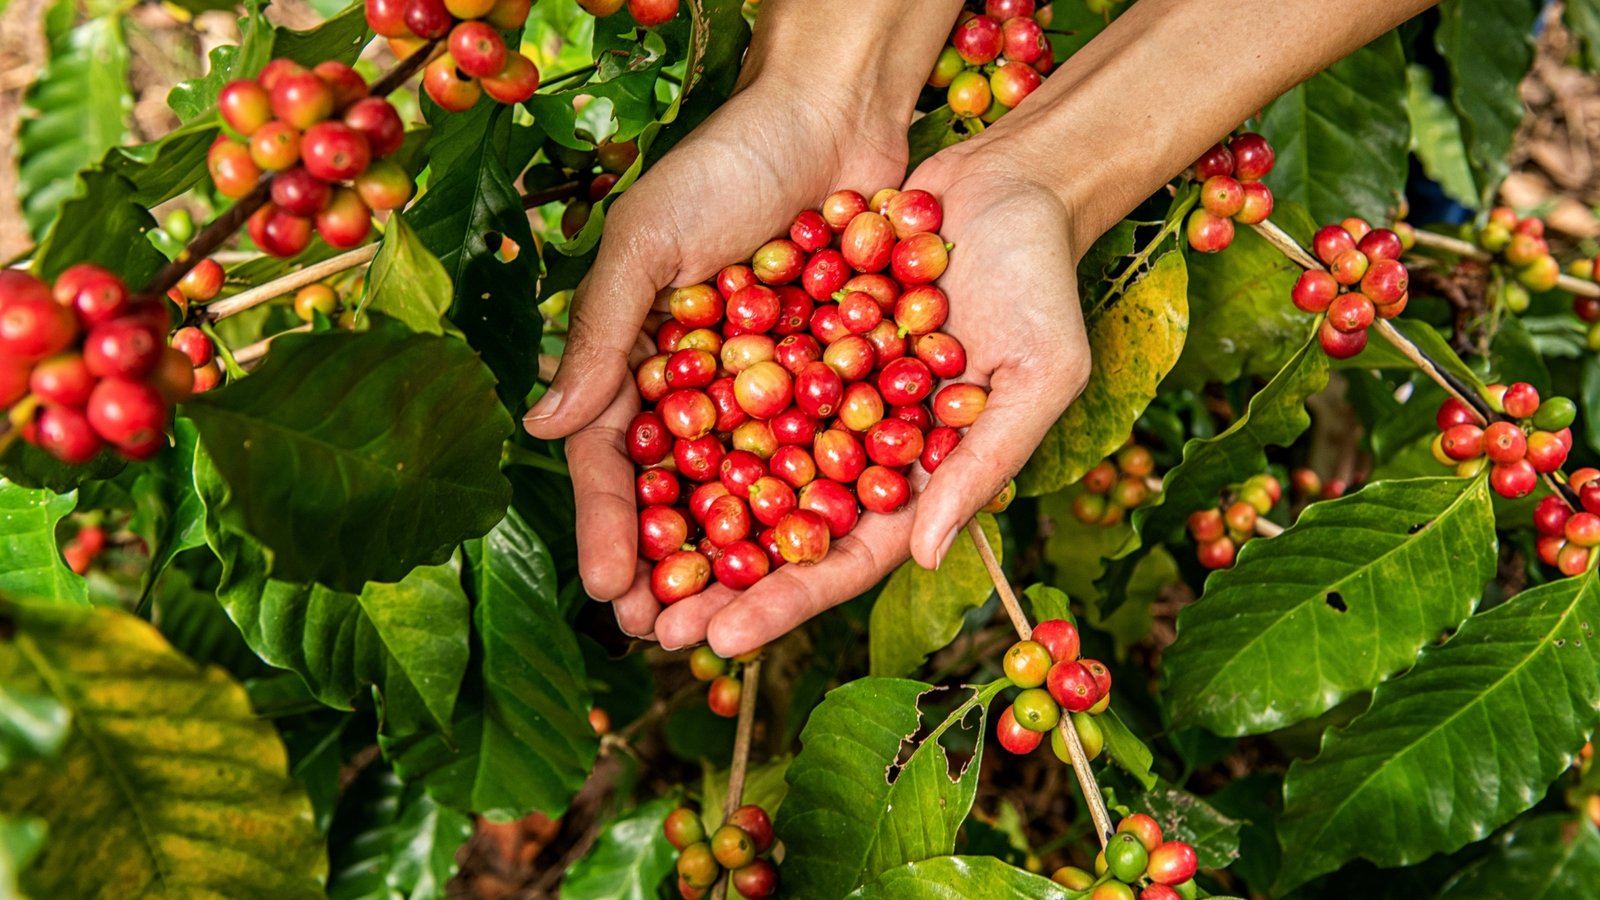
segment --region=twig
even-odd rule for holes
[[[365,246],[313,264],[258,286],[196,309],[194,316],[199,319],[214,322],[277,298],[336,273],[348,270],[369,262],[378,252],[382,242],[375,242]]]
[[[269,198],[272,178],[270,174],[261,178],[255,189],[205,226],[183,250],[147,283],[142,294],[159,297],[175,286],[185,273],[201,260],[207,258],[232,236]],[[395,90],[425,65],[435,51],[444,49],[436,38],[399,63],[384,76],[370,86],[370,95],[381,97]]]
[[[1254,530],[1257,535],[1268,538],[1275,537],[1283,533],[1285,529],[1276,523],[1263,517],[1258,517],[1255,521]]]
[[[286,334],[309,332],[312,326],[309,322],[274,335],[267,337],[234,351],[234,358],[241,367],[254,363],[266,355],[273,341]]]
[[[966,528],[1000,598],[1021,640],[1029,640],[1031,636],[1031,626],[1018,601],[978,521],[975,517],[967,523]]]
[[[1315,258],[1290,235],[1269,219],[1251,226],[1258,234],[1300,266],[1307,269],[1320,269],[1324,268]]]
[[[1113,833],[1109,813],[1085,752],[1068,713],[1056,727],[1067,746],[1074,771],[1095,825],[1100,845],[1104,848]],[[967,524],[967,532],[971,537],[997,592],[1011,617],[1020,640],[1028,640],[1031,636],[1031,628],[1006,578],[982,529],[975,518]]]
[[[743,682],[728,789],[724,805],[723,818],[725,822],[741,804],[747,771],[755,714],[755,704],[758,690],[761,659],[757,658],[743,666],[742,678]],[[712,900],[725,900],[731,877],[730,873],[718,880],[712,894]]]
[[[1495,255],[1468,241],[1444,235],[1419,230],[1415,232],[1416,242],[1418,246],[1441,251],[1465,258],[1486,262],[1495,261]],[[1576,295],[1600,299],[1600,284],[1590,280],[1582,279],[1563,273],[1557,279],[1556,287]]]

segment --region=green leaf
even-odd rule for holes
[[[103,452],[87,465],[69,465],[24,441],[14,441],[0,457],[0,476],[20,486],[32,488],[44,487],[55,493],[71,492],[85,483],[114,477],[126,467],[126,462],[114,453]]]
[[[178,83],[167,95],[167,104],[186,124],[213,109],[218,92],[230,79],[255,77],[273,56],[274,33],[272,27],[255,4],[250,4],[248,14],[239,19],[240,44],[215,47],[210,51],[208,69],[204,77]]]
[[[476,599],[474,617],[481,661],[481,701],[460,704],[454,730],[455,748],[433,735],[414,742],[384,742],[385,749],[403,778],[424,781],[437,800],[456,809],[512,820],[537,809],[553,817],[562,814],[587,776],[597,753],[597,740],[586,716],[591,704],[580,650],[572,631],[563,618],[548,550],[519,514],[512,512],[486,537],[466,545],[470,580]]]
[[[616,127],[611,135],[617,140],[631,140],[656,119],[657,103],[654,88],[666,61],[663,57],[653,57],[639,47],[619,65],[609,65],[606,76],[551,93],[537,93],[524,103],[542,129],[559,144],[579,150],[592,149],[593,144],[575,135],[578,125],[573,99],[582,95],[611,101],[611,115]]]
[[[572,865],[561,884],[560,896],[565,900],[655,900],[659,886],[674,870],[677,852],[666,839],[663,828],[667,815],[679,805],[676,794],[657,798],[611,821],[603,828],[590,851]]]
[[[255,716],[243,689],[218,669],[201,669],[172,650],[151,626],[116,609],[4,604],[0,613],[16,630],[0,647],[0,683],[51,694],[72,714],[72,731],[59,762],[29,762],[0,775],[0,814],[38,816],[55,836],[24,876],[24,887],[39,897],[143,896],[318,897],[327,868],[306,796],[288,776],[285,752],[271,724]]]
[[[492,235],[507,235],[525,249],[535,245],[513,176],[505,167],[512,119],[511,107],[482,102],[470,111],[449,115],[437,123],[426,148],[431,162],[428,188],[409,212],[419,240],[438,259],[455,290],[449,315],[497,377],[500,396],[508,406],[519,406],[535,382],[538,368],[537,353],[543,325],[535,301],[536,256],[526,251],[507,263],[495,256],[500,244],[489,240]]]
[[[125,138],[127,118],[133,106],[128,80],[129,55],[123,34],[124,20],[120,14],[93,17],[52,42],[48,64],[26,95],[26,110],[16,144],[20,154],[18,177],[27,190],[22,195],[24,213],[29,229],[38,236],[77,189],[76,174]]]
[[[1478,193],[1467,157],[1461,131],[1461,122],[1447,100],[1435,92],[1432,72],[1420,64],[1410,64],[1407,69],[1408,102],[1407,107],[1412,133],[1411,149],[1421,162],[1424,172],[1437,183],[1449,198],[1470,208],[1478,205]]]
[[[70,266],[82,262],[97,263],[118,275],[136,291],[167,261],[146,236],[157,225],[146,208],[136,200],[136,187],[125,178],[105,172],[88,171],[81,174],[82,187],[74,198],[65,203],[35,252],[33,264],[34,274],[50,281]]]
[[[1114,710],[1109,709],[1095,720],[1100,725],[1104,739],[1104,751],[1111,761],[1131,775],[1148,791],[1155,785],[1157,778],[1152,772],[1153,755],[1149,749],[1128,727]]]
[[[848,900],[962,900],[981,896],[985,900],[1075,900],[1088,894],[1069,891],[1049,879],[1012,866],[992,857],[942,856],[921,861],[911,862],[883,873],[873,881],[849,895]],[[785,882],[787,886],[789,873],[785,870]]]
[[[190,420],[179,416],[174,422],[175,447],[138,468],[130,491],[137,507],[130,527],[144,539],[149,550],[150,565],[144,576],[143,586],[146,591],[180,552],[205,545],[204,518],[205,508],[196,488],[194,472],[196,454],[198,450],[198,433]]]
[[[421,243],[403,216],[397,213],[391,217],[380,248],[367,274],[367,291],[363,309],[396,319],[414,331],[438,335],[444,333],[443,316],[449,308],[452,295],[451,283],[441,264]]]
[[[70,715],[60,701],[44,691],[27,692],[14,685],[0,683],[0,772],[23,760],[56,757],[68,734]]]
[[[153,207],[169,200],[196,186],[209,177],[206,163],[208,151],[219,130],[214,123],[206,122],[189,125],[167,134],[158,140],[131,147],[115,147],[109,150],[101,162],[101,167],[128,180],[135,186],[135,200],[144,206]]]
[[[1439,5],[1439,23],[1434,33],[1434,44],[1446,62],[1451,76],[1451,102],[1462,119],[1466,158],[1475,178],[1478,196],[1487,198],[1508,170],[1507,156],[1524,111],[1517,87],[1533,63],[1531,31],[1542,4],[1533,0],[1447,0]]]
[[[1367,711],[1343,728],[1330,730],[1316,759],[1294,761],[1285,780],[1285,812],[1279,824],[1285,862],[1277,884],[1289,888],[1360,855],[1383,867],[1405,865],[1464,847],[1537,803],[1553,780],[1572,765],[1575,753],[1592,731],[1600,704],[1600,646],[1595,639],[1600,620],[1600,575],[1592,572],[1584,576],[1556,581],[1526,591],[1494,609],[1468,619],[1447,643],[1426,648],[1409,674],[1377,688]]]
[[[968,136],[955,130],[954,126],[959,120],[946,104],[925,114],[912,123],[908,132],[909,150],[908,171],[912,171],[924,161],[939,151],[963,142]]]
[[[1163,476],[1162,491],[1133,513],[1134,525],[1146,545],[1179,539],[1191,512],[1217,506],[1221,490],[1267,470],[1267,448],[1290,446],[1311,424],[1305,405],[1307,398],[1325,388],[1328,378],[1328,358],[1322,350],[1314,329],[1303,324],[1300,349],[1265,387],[1252,397],[1246,410],[1226,431],[1212,438],[1190,440],[1184,445],[1182,461]]]
[[[1289,91],[1266,108],[1260,128],[1276,148],[1276,164],[1266,180],[1276,196],[1305,205],[1317,222],[1336,221],[1353,214],[1375,221],[1388,221],[1405,185],[1410,134],[1406,110],[1406,60],[1398,33],[1392,30]]]
[[[812,713],[801,735],[802,750],[788,769],[789,791],[775,826],[786,847],[784,878],[785,892],[797,897],[837,897],[903,863],[950,853],[975,796],[982,759],[986,702],[1010,682],[1002,680],[981,689],[963,688],[975,694],[915,749],[905,764],[897,766],[902,742],[916,734],[920,718],[918,703],[931,687],[916,681],[869,677],[848,683],[830,693]],[[952,778],[949,759],[938,738],[942,730],[961,723],[975,706],[978,716],[972,760]]]
[[[0,814],[0,896],[27,898],[20,885],[22,874],[44,845],[47,830],[43,822],[34,818],[12,819]]]
[[[272,57],[289,59],[308,67],[312,67],[324,61],[335,60],[351,64],[355,62],[370,35],[365,16],[364,4],[349,3],[340,13],[328,17],[312,28],[301,31],[280,27],[273,30]]]
[[[1158,789],[1148,791],[1134,800],[1131,806],[1152,816],[1162,828],[1166,840],[1182,840],[1195,848],[1201,869],[1223,869],[1239,857],[1239,833],[1245,823],[1226,816],[1201,798],[1187,791],[1164,784]]]
[[[1065,592],[1052,586],[1041,584],[1034,584],[1024,589],[1024,594],[1030,601],[1031,609],[1035,622],[1053,619],[1062,619],[1075,624],[1076,620],[1070,609],[1070,598]]]
[[[1448,883],[1440,893],[1439,900],[1502,900],[1513,897],[1519,900],[1557,900],[1585,896],[1600,882],[1600,832],[1581,815],[1553,814],[1532,818],[1519,823],[1498,838],[1491,853],[1463,871]]]
[[[0,592],[13,596],[78,605],[89,604],[87,582],[66,566],[55,537],[56,524],[77,506],[76,493],[57,494],[48,490],[24,488],[0,478],[0,558],[5,562],[0,568]]]
[[[1408,666],[1422,646],[1467,618],[1496,567],[1497,547],[1487,479],[1426,478],[1373,484],[1352,495],[1307,507],[1296,524],[1276,538],[1251,540],[1241,551],[1235,567],[1211,573],[1203,597],[1179,614],[1177,641],[1164,653],[1164,677],[1171,716],[1179,727],[1200,724],[1219,734],[1232,736],[1270,731],[1319,714]]]
[[[368,767],[344,794],[329,836],[330,875],[328,891],[329,900],[381,900],[404,897],[408,900],[442,900],[446,895],[446,885],[457,871],[456,852],[472,835],[472,823],[466,816],[436,804],[420,787],[404,785],[385,767]]]
[[[1019,491],[1028,496],[1048,493],[1073,482],[1124,442],[1133,424],[1156,394],[1156,389],[1181,353],[1189,320],[1185,261],[1181,253],[1168,252],[1152,265],[1148,273],[1111,304],[1097,308],[1088,322],[1089,339],[1093,352],[1093,368],[1087,386],[1048,433],[1017,479]]]
[[[273,576],[286,581],[317,581],[339,590],[358,591],[368,580],[397,581],[418,565],[436,565],[448,559],[459,541],[485,533],[501,518],[509,502],[510,486],[497,467],[501,445],[511,430],[510,419],[494,398],[488,374],[467,346],[451,338],[409,333],[396,323],[375,318],[373,330],[364,333],[332,332],[282,335],[263,365],[248,378],[194,399],[185,406],[228,489],[227,504],[246,531],[273,551]]]
[[[959,535],[937,570],[925,570],[914,561],[906,561],[892,574],[880,592],[869,616],[871,674],[898,678],[921,667],[929,654],[946,646],[957,634],[967,612],[984,604],[993,592],[993,584],[971,538],[963,532]],[[998,558],[1003,546],[994,517],[981,513],[978,520]]]
[[[1208,254],[1195,253],[1188,255],[1190,326],[1182,355],[1163,386],[1197,389],[1210,382],[1231,382],[1243,376],[1269,377],[1287,364],[1312,328],[1312,318],[1296,308],[1290,300],[1291,290],[1303,269],[1250,228],[1239,228],[1226,253]],[[1291,201],[1279,200],[1272,219],[1280,225],[1310,232],[1314,227],[1306,209]]]

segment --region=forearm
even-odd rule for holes
[[[972,152],[1029,173],[1058,193],[1073,215],[1075,247],[1086,246],[1236,125],[1286,90],[1433,4],[1435,0],[1245,0],[1222,4],[1209,0],[1140,0],[1057,71],[1024,103],[970,143]]]
[[[960,0],[767,0],[762,5],[740,84],[763,80],[788,84],[803,93],[824,92],[834,101],[853,105],[855,109],[889,113],[909,122],[915,100],[951,30],[961,5]]]

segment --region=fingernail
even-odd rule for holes
[[[941,566],[944,559],[952,547],[960,530],[959,526],[950,531],[942,543],[936,558],[935,570]]]
[[[550,417],[557,411],[562,399],[562,394],[559,390],[551,389],[527,412],[523,418],[524,423],[530,422],[541,421]]]

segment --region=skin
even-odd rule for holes
[[[566,437],[577,503],[579,567],[588,594],[613,604],[622,630],[676,649],[706,640],[723,657],[752,650],[870,587],[909,557],[936,569],[971,516],[1005,486],[1087,380],[1091,363],[1076,290],[1076,261],[1095,239],[1227,132],[1291,86],[1431,5],[1431,0],[1323,0],[1141,0],[1053,73],[1027,102],[969,141],[944,150],[918,167],[903,187],[932,191],[944,205],[943,237],[957,246],[940,284],[951,299],[947,330],[966,344],[969,380],[991,389],[985,413],[930,480],[918,471],[914,502],[896,514],[867,516],[814,567],[785,566],[743,593],[718,585],[664,609],[649,594],[647,565],[636,560],[633,467],[623,451],[623,430],[638,408],[626,366],[641,350],[640,325],[661,288],[704,282],[729,260],[743,259],[836,188],[871,190],[900,182],[908,154],[905,137],[915,99],[961,5],[949,0],[767,0],[736,95],[624,195],[612,210],[596,264],[575,293],[568,348],[550,391],[524,418],[529,432],[546,439]],[[1018,241],[1017,221],[1029,222],[1026,241]]]

